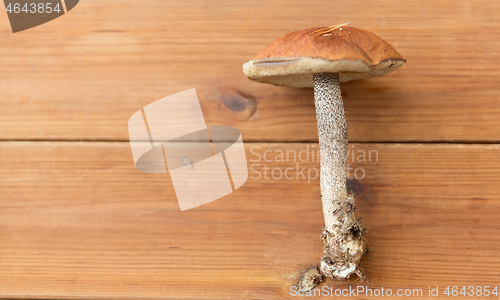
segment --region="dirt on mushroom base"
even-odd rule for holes
[[[361,260],[367,251],[366,240],[364,236],[366,228],[360,221],[354,217],[354,212],[355,208],[353,194],[351,194],[335,213],[338,224],[334,225],[332,229],[327,229],[323,226],[323,232],[321,236],[324,246],[324,250],[320,265],[305,272],[298,281],[297,285],[299,292],[306,292],[312,289],[323,280],[324,276],[334,279],[342,280],[350,278],[351,274],[356,274],[360,280],[365,280],[365,275],[360,265]]]

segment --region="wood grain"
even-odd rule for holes
[[[247,160],[251,171],[247,183],[231,195],[197,208],[180,213],[169,175],[139,173],[135,168],[128,143],[116,142],[0,142],[0,293],[1,297],[50,299],[290,299],[290,289],[302,272],[318,261],[322,250],[319,238],[323,219],[321,209],[318,179],[307,180],[290,171],[288,180],[277,175],[288,168],[305,170],[319,168],[316,151],[318,144],[292,143],[246,143]],[[429,286],[498,285],[498,271],[500,267],[500,201],[500,145],[399,144],[351,144],[349,162],[353,179],[349,181],[349,189],[355,191],[358,208],[357,214],[369,227],[368,240],[371,251],[362,263],[369,277],[365,283],[353,282],[339,286],[328,280],[327,286],[344,288],[361,284],[372,288],[421,289],[427,294]],[[280,150],[289,154],[289,161],[279,162]],[[265,180],[264,165],[270,169]],[[298,155],[294,160],[292,149]],[[363,150],[367,161],[363,162]]]
[[[196,87],[208,125],[230,125],[238,127],[246,141],[317,141],[312,91],[263,85],[248,81],[240,69],[242,65],[277,37],[288,32],[315,26],[325,26],[350,21],[353,25],[376,33],[397,48],[408,61],[407,65],[390,75],[377,79],[344,84],[343,91],[351,141],[365,142],[410,141],[497,142],[500,129],[500,107],[498,71],[495,62],[499,59],[500,2],[459,0],[430,1],[412,0],[402,3],[396,0],[370,1],[210,1],[107,1],[83,0],[68,14],[44,25],[12,35],[6,15],[0,20],[0,140],[128,140],[127,121],[134,112],[154,101],[183,90]]]

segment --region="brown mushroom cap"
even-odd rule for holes
[[[253,60],[246,62],[243,66],[244,73],[253,81],[296,87],[313,87],[313,74],[327,72],[339,73],[341,82],[367,78],[379,77],[395,70],[405,64],[406,61],[396,49],[379,37],[368,31],[348,26],[344,26],[331,30],[326,30],[320,26],[286,34],[277,39],[258,54]]]

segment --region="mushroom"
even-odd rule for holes
[[[253,59],[243,64],[243,72],[253,81],[300,88],[314,88],[314,97],[321,159],[320,166],[320,180],[322,205],[325,223],[321,237],[324,245],[324,252],[319,265],[315,270],[309,270],[299,281],[299,287],[303,292],[312,288],[325,276],[336,279],[345,279],[354,274],[363,279],[365,275],[360,265],[361,260],[367,249],[364,235],[365,227],[354,215],[354,195],[347,192],[346,183],[346,169],[348,150],[348,134],[343,102],[341,94],[340,82],[377,77],[391,72],[404,65],[406,61],[397,50],[379,37],[368,31],[351,27],[347,23],[328,27],[316,27],[286,34],[277,39],[263,50]]]

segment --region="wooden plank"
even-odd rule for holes
[[[493,12],[500,11],[500,2],[458,0],[430,1],[410,0],[402,4],[394,0],[372,1],[254,1],[250,3],[238,1],[138,1],[125,0],[105,1],[83,0],[67,15],[43,25],[23,32],[12,34],[6,15],[0,19],[0,107],[0,140],[128,140],[127,121],[132,114],[145,105],[169,95],[195,87],[198,92],[207,123],[214,125],[224,124],[238,127],[247,141],[317,141],[312,91],[270,86],[249,82],[241,71],[241,66],[275,38],[288,32],[314,26],[335,24],[350,21],[353,25],[373,31],[394,45],[408,60],[408,64],[396,72],[379,79],[344,84],[343,88],[351,141],[361,142],[386,141],[498,141],[500,113],[499,82],[494,62],[498,61],[500,21]]]
[[[318,178],[309,180],[296,175],[297,170],[318,168],[316,144],[294,143],[245,143],[251,176],[242,188],[223,198],[195,209],[180,213],[169,175],[139,173],[135,168],[128,142],[0,142],[0,297],[24,298],[129,299],[282,299],[290,298],[290,288],[304,270],[318,261],[322,251],[319,237],[322,219]],[[353,178],[348,187],[355,192],[359,209],[357,213],[370,228],[367,236],[371,251],[363,263],[368,281],[349,283],[354,287],[359,284],[378,289],[422,289],[425,294],[430,287],[439,286],[441,299],[444,286],[495,286],[500,265],[500,222],[498,216],[500,212],[500,145],[394,144],[351,144],[349,164]],[[289,161],[280,162],[280,150],[289,154]],[[277,175],[290,167],[289,180]],[[327,286],[348,288],[326,281]],[[363,162],[363,150],[367,161]]]

